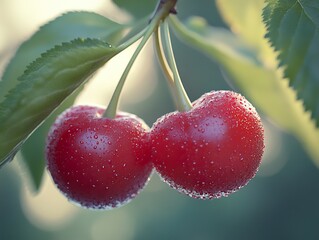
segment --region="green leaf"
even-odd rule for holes
[[[157,0],[129,0],[131,1],[123,0],[113,0],[114,3],[120,8],[126,11],[132,15],[134,17],[138,19],[142,18],[149,15],[153,12],[156,6]]]
[[[50,113],[60,105],[62,101],[76,89],[98,69],[106,63],[110,59],[122,50],[111,46],[103,41],[96,39],[77,39],[70,42],[64,43],[53,48],[45,53],[30,65],[25,72],[19,79],[20,83],[15,88],[9,92],[4,101],[0,103],[0,165],[11,159],[20,148],[22,144],[37,127],[48,117]]]
[[[25,69],[31,61],[39,57],[41,53],[63,42],[67,42],[79,37],[91,38],[95,38],[103,40],[113,45],[120,45],[117,43],[126,41],[123,37],[124,31],[131,30],[125,38],[128,39],[135,33],[145,26],[145,21],[140,24],[134,23],[127,25],[121,25],[95,13],[89,12],[68,12],[41,27],[34,35],[20,46],[15,55],[7,67],[0,85],[0,102],[4,99],[9,90],[15,87],[19,82],[18,77],[22,75]],[[48,131],[51,125],[59,113],[72,105],[77,94],[81,88],[68,97],[48,119],[40,127],[36,129],[23,145],[21,151],[21,155],[29,174],[35,190],[39,190],[45,165],[44,150],[45,139]]]
[[[318,28],[319,25],[319,2],[315,0],[299,0],[299,1],[308,17],[315,23]]]
[[[284,76],[289,79],[289,84],[296,90],[298,98],[303,101],[305,109],[311,111],[311,116],[315,121],[317,126],[319,126],[319,72],[318,68],[319,60],[319,5],[318,1],[308,0],[287,0],[283,1],[275,0],[267,0],[268,4],[264,10],[264,20],[267,26],[267,32],[266,37],[270,39],[272,45],[279,54],[279,66],[284,67]]]
[[[309,115],[305,114],[301,103],[296,100],[295,93],[281,77],[280,73],[276,70],[276,64],[271,62],[269,58],[259,58],[264,54],[259,54],[264,51],[257,46],[253,47],[245,41],[245,37],[239,37],[227,30],[209,26],[202,18],[192,18],[184,25],[173,16],[171,24],[177,35],[181,40],[202,52],[219,63],[222,69],[229,78],[230,81],[235,84],[256,107],[279,125],[296,136],[300,141],[319,166],[319,150],[318,146],[319,138],[319,131],[310,120]],[[256,35],[256,38],[263,38],[263,35]],[[240,11],[244,8],[245,4],[242,4]],[[250,21],[257,21],[255,18]],[[256,40],[257,43],[262,41]]]
[[[95,38],[103,40],[111,44],[115,44],[122,37],[123,33],[127,26],[121,25],[95,13],[87,12],[68,12],[41,27],[34,35],[20,46],[15,55],[6,68],[4,73],[0,82],[0,103],[4,99],[7,92],[18,84],[18,77],[22,75],[29,63],[40,56],[40,54],[63,42],[67,42],[77,38]]]

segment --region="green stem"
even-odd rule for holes
[[[178,103],[177,97],[174,90],[174,79],[172,71],[170,68],[170,67],[164,54],[161,38],[160,28],[158,28],[156,32],[155,30],[154,43],[157,55],[158,60],[169,85],[170,91],[171,89],[171,94],[173,97],[174,102],[176,106],[176,108],[179,104]]]
[[[133,54],[121,77],[112,96],[109,104],[106,110],[103,115],[103,117],[111,118],[115,118],[119,102],[119,99],[124,85],[128,75],[133,65],[133,64],[141,51],[147,42],[147,41],[152,34],[153,32],[153,28],[151,27],[149,28],[148,28],[142,40]]]
[[[154,41],[157,55],[158,60],[163,71],[170,85],[172,86],[174,83],[173,73],[172,72],[163,53],[164,51],[162,45],[160,31],[159,27],[155,33]]]
[[[177,0],[160,0],[159,4],[156,10],[153,15],[149,24],[146,29],[142,31],[138,34],[126,42],[119,46],[120,49],[124,49],[126,48],[143,36],[143,38],[135,51],[132,56],[121,77],[112,96],[109,104],[106,110],[103,115],[103,117],[111,118],[115,118],[118,106],[121,93],[126,80],[130,70],[139,54],[147,42],[150,37],[153,33],[158,27],[161,21],[167,17],[175,6]]]
[[[117,47],[117,48],[121,50],[121,51],[124,50],[136,42],[145,35],[148,28],[144,28],[144,29],[122,44]]]
[[[166,19],[168,20],[170,25],[173,29],[176,36],[186,43],[189,43],[195,46],[201,47],[204,45],[203,40],[201,40],[198,36],[200,35],[192,34],[192,33],[189,29],[182,24],[178,18],[174,16],[170,16],[170,17]]]
[[[165,46],[167,50],[168,60],[170,66],[173,73],[174,82],[174,86],[173,89],[176,95],[177,103],[177,107],[178,111],[183,112],[191,110],[192,106],[191,101],[190,101],[182,83],[181,79],[179,75],[172,47],[168,23],[164,20],[163,26],[164,36],[164,40]]]

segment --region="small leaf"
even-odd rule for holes
[[[18,77],[22,75],[29,63],[40,56],[40,54],[63,42],[67,42],[77,38],[95,38],[103,40],[111,44],[115,44],[122,37],[123,33],[127,26],[116,23],[98,14],[89,12],[68,12],[41,27],[34,35],[20,46],[15,55],[7,66],[0,82],[0,103],[4,99],[7,92],[18,84]]]
[[[115,48],[104,42],[96,39],[76,39],[53,48],[45,53],[30,65],[25,72],[19,79],[20,83],[15,88],[9,92],[4,101],[0,103],[0,165],[11,159],[20,148],[21,145],[38,126],[47,118],[50,113],[60,105],[62,101],[76,89],[99,68],[104,65],[107,61],[120,52],[120,49]]]
[[[298,98],[302,100],[306,110],[311,111],[311,116],[315,121],[318,128],[319,124],[319,72],[318,68],[319,60],[319,5],[318,1],[308,0],[302,0],[298,1],[294,0],[287,1],[271,0],[267,0],[268,5],[264,10],[264,20],[267,26],[267,32],[266,37],[270,40],[272,45],[279,54],[279,65],[283,66],[285,77],[289,79],[289,84],[296,90]]]
[[[45,167],[44,154],[44,147],[45,145],[43,141],[39,142],[38,142],[36,138],[38,134],[40,134],[44,136],[43,128],[40,127],[34,132],[24,144],[21,153],[22,153],[23,161],[27,168],[31,180],[32,186],[36,191],[40,188],[44,171]],[[42,154],[38,155],[39,151],[40,148],[42,150]]]
[[[46,119],[44,123],[35,130],[23,145],[21,151],[21,156],[28,170],[32,185],[34,191],[38,191],[41,185],[44,170],[46,165],[45,158],[45,146],[46,138],[50,128],[54,122],[57,116],[63,112],[68,107],[72,106],[77,96],[82,90],[84,86],[80,86],[76,91],[66,98],[56,110]]]
[[[316,162],[319,167],[319,150],[318,146],[319,138],[319,131],[310,120],[309,115],[305,114],[301,103],[296,100],[295,93],[281,77],[277,70],[276,65],[270,62],[269,56],[261,59],[259,56],[266,56],[255,51],[257,50],[264,51],[258,47],[252,49],[243,39],[226,30],[209,26],[203,19],[195,18],[191,19],[184,25],[173,17],[171,22],[176,34],[182,40],[218,62],[230,81],[238,87],[256,107],[280,126],[293,134],[298,138],[310,155]],[[256,38],[263,38],[263,35],[256,35]],[[256,43],[262,41],[255,40]],[[255,18],[250,20],[257,21]]]
[[[113,0],[114,3],[119,7],[124,10],[128,12],[136,18],[141,18],[151,14],[154,10],[156,6],[157,0],[132,0],[128,1],[126,0]]]

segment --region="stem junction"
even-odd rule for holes
[[[112,96],[109,104],[103,115],[103,117],[111,118],[115,118],[118,106],[121,93],[125,82],[129,73],[129,72],[138,56],[141,51],[146,44],[151,35],[156,32],[161,22],[165,20],[167,16],[171,13],[176,13],[175,6],[178,0],[160,0],[152,16],[148,25],[142,32],[126,42],[119,47],[122,48],[126,48],[138,40],[143,36],[142,40],[133,54],[120,79]]]

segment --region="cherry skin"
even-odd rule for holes
[[[143,121],[134,115],[122,112],[112,119],[102,117],[104,109],[98,107],[88,106],[76,106],[67,110],[58,117],[51,129],[48,135],[46,147],[46,154],[48,169],[57,187],[72,201],[84,207],[94,209],[109,209],[120,206],[128,202],[137,195],[147,182],[152,170],[152,164],[150,160],[150,148],[148,136],[148,127]]]
[[[194,198],[211,199],[226,196],[247,184],[249,180],[253,178],[260,164],[264,149],[264,131],[260,118],[255,109],[244,97],[237,93],[229,91],[213,91],[204,95],[194,102],[191,110],[186,112],[175,112],[165,115],[156,121],[151,130],[150,137],[152,148],[152,159],[155,168],[162,178],[166,182],[173,188]]]

